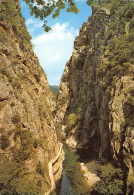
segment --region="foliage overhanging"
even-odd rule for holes
[[[43,29],[47,32],[52,29],[47,25],[47,21],[46,19],[50,14],[54,18],[58,17],[60,15],[60,11],[63,9],[66,9],[67,12],[78,13],[79,11],[79,10],[74,2],[74,0],[42,0],[22,0],[29,6],[30,12],[32,16],[34,15],[35,17],[41,19],[39,20],[44,20]],[[98,1],[96,0],[87,0],[87,4],[91,6],[95,4]]]

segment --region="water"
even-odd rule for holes
[[[70,180],[67,176],[65,172],[63,171],[62,179],[60,192],[59,195],[70,195],[74,194],[74,191],[72,186],[71,185]]]
[[[61,185],[59,193],[56,195],[90,195],[90,190],[88,184],[86,180],[83,176],[83,173],[81,172],[81,168],[79,160],[79,156],[73,151],[66,146],[64,146],[65,158],[65,160],[63,164],[64,172],[63,170]]]

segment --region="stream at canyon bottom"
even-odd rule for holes
[[[56,194],[59,195],[90,195],[90,189],[88,184],[86,178],[83,177],[83,173],[82,172],[80,163],[79,158],[79,157],[74,151],[70,149],[66,146],[64,146],[65,158],[63,165],[64,170],[62,176],[61,184],[59,193]]]

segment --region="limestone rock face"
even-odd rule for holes
[[[66,134],[66,140],[67,144],[78,149],[85,150],[87,151],[87,155],[95,154],[100,158],[109,160],[114,159],[119,164],[123,164],[130,170],[131,168],[131,180],[128,176],[128,182],[131,185],[134,178],[132,164],[134,160],[134,54],[133,49],[134,41],[133,26],[132,22],[134,18],[134,7],[133,2],[123,1],[123,5],[118,0],[115,7],[114,3],[102,3],[105,1],[100,1],[98,7],[93,9],[93,13],[88,22],[83,24],[79,34],[74,43],[74,50],[72,56],[66,66],[61,82],[60,92],[58,98],[58,106],[57,115],[61,117],[57,117],[58,122],[64,127],[63,129]],[[128,12],[125,11],[127,8]]]
[[[53,121],[53,113],[55,109],[55,103],[53,95],[50,90],[45,74],[40,66],[37,58],[32,49],[32,45],[30,41],[31,38],[25,26],[23,18],[21,14],[18,0],[0,1],[0,194],[38,194],[40,195],[49,194],[55,187],[56,182],[60,179],[62,171],[62,159],[63,157],[62,146],[57,139],[55,128]]]

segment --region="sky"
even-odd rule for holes
[[[62,10],[60,15],[58,18],[54,19],[51,17],[47,17],[48,25],[53,29],[47,33],[42,29],[43,22],[38,19],[34,17],[31,17],[29,9],[27,5],[21,0],[20,1],[22,14],[26,21],[26,25],[28,30],[32,37],[32,42],[34,46],[34,50],[40,62],[40,64],[44,70],[47,76],[48,81],[50,85],[59,85],[61,77],[64,71],[65,66],[67,62],[70,58],[72,54],[74,41],[76,37],[77,35],[78,37],[80,27],[82,26],[83,22],[87,22],[89,15],[90,17],[92,12],[90,7],[86,4],[86,0],[76,0],[75,2],[77,6],[80,10],[78,14],[70,13],[66,13],[66,11]]]

